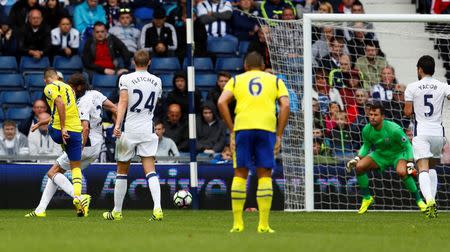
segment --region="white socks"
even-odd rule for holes
[[[54,183],[58,186],[71,197],[74,198],[74,191],[73,184],[68,180],[66,176],[60,173],[56,173],[52,179]]]
[[[116,177],[114,192],[114,207],[113,211],[116,212],[122,212],[122,208],[127,189],[127,174],[117,174]]]
[[[437,188],[438,184],[438,180],[437,173],[435,169],[429,169],[429,174],[431,185],[431,194],[434,199],[436,198]]]
[[[423,171],[419,173],[419,181],[420,189],[422,193],[425,198],[427,203],[431,200],[434,200],[431,189],[431,181],[430,177],[429,172],[425,171]]]
[[[53,179],[48,178],[47,181],[47,183],[43,192],[41,198],[40,202],[38,206],[35,210],[36,213],[40,213],[45,212],[48,205],[56,191],[58,187],[52,180]]]
[[[154,209],[160,209],[161,207],[161,192],[159,180],[157,175],[156,172],[151,172],[147,174],[146,175],[146,179],[147,177],[148,184],[152,197],[154,204]]]

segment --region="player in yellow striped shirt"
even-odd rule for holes
[[[90,197],[81,197],[82,185],[81,161],[82,143],[82,128],[76,101],[75,93],[69,85],[59,80],[57,73],[54,69],[49,68],[44,71],[44,80],[46,84],[44,91],[46,99],[51,109],[51,120],[48,129],[49,134],[56,143],[61,144],[62,148],[67,154],[70,161],[70,165],[72,174],[72,180],[74,191],[74,198],[73,203],[77,211],[88,211]]]
[[[241,232],[245,229],[242,216],[246,195],[246,181],[250,167],[256,167],[256,173],[258,177],[257,200],[259,211],[259,223],[257,231],[261,233],[271,233],[275,231],[269,227],[269,214],[273,195],[272,184],[272,170],[275,166],[275,154],[279,151],[283,132],[289,118],[289,100],[288,91],[283,81],[274,75],[263,71],[265,68],[262,56],[256,52],[251,52],[246,56],[244,64],[246,72],[230,79],[224,88],[218,102],[220,113],[231,133],[230,142],[231,147],[234,152],[234,176],[231,189],[232,207],[234,222],[233,227],[229,232]],[[228,105],[234,99],[236,99],[235,120],[233,124]],[[279,106],[278,124],[276,114],[276,105],[277,101]]]

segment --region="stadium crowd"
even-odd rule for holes
[[[15,60],[12,72],[5,71],[9,65],[0,60],[0,76],[19,74],[23,76],[20,88],[0,80],[2,88],[0,96],[0,119],[3,123],[3,130],[0,134],[0,155],[31,154],[40,155],[61,153],[59,146],[51,142],[45,129],[40,127],[34,134],[30,133],[30,127],[41,118],[49,115],[42,97],[43,83],[36,85],[31,80],[37,69],[29,69],[24,66],[26,61],[47,63],[44,67],[51,65],[63,72],[66,80],[73,72],[82,71],[94,88],[98,89],[113,101],[117,102],[117,77],[134,69],[131,58],[136,50],[144,48],[151,52],[154,62],[166,58],[166,69],[151,66],[150,71],[162,77],[164,93],[156,108],[157,119],[155,124],[161,147],[157,155],[176,156],[188,152],[188,100],[186,67],[186,0],[145,1],[111,0],[62,0],[8,0],[0,3],[0,59],[12,56]],[[313,27],[314,85],[313,103],[314,113],[314,154],[319,155],[344,155],[358,151],[361,129],[367,123],[365,105],[371,98],[386,102],[387,116],[406,130],[410,128],[410,122],[401,118],[405,86],[397,82],[394,68],[387,63],[370,22],[347,23],[341,29],[331,25]],[[264,56],[266,71],[272,72],[268,47],[264,33],[270,27],[259,25],[256,19],[246,14],[268,18],[288,20],[299,19],[306,13],[364,13],[364,5],[358,0],[296,0],[266,0],[259,2],[251,0],[196,0],[194,15],[194,31],[196,66],[198,75],[207,76],[201,85],[196,80],[195,106],[197,114],[197,152],[215,156],[216,163],[231,161],[226,128],[217,111],[217,100],[227,81],[234,75],[243,71],[242,57],[248,52],[257,51]],[[111,117],[105,114],[105,147],[100,161],[113,161],[114,140],[111,136]],[[72,72],[57,63],[61,58],[78,60],[83,64]],[[20,101],[13,101],[13,94],[24,93]],[[448,6],[439,13],[448,13]]]

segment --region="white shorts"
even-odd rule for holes
[[[156,134],[152,134],[147,136],[140,134],[135,134],[127,133],[123,132],[120,138],[116,140],[116,160],[122,162],[126,162],[132,159],[136,155],[143,157],[151,157],[156,155],[158,144],[158,138]]]
[[[85,169],[86,168],[93,162],[98,158],[101,151],[101,148],[102,144],[98,144],[94,146],[84,147],[82,151],[81,162],[81,169]],[[57,158],[56,162],[62,169],[66,170],[70,170],[70,162],[66,153],[64,152],[61,156]]]
[[[443,147],[444,146],[446,141],[445,137],[439,136],[415,136],[412,141],[413,147],[414,157],[415,161],[426,158],[433,158],[440,159],[442,155],[442,151]]]

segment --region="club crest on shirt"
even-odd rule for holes
[[[390,138],[386,138],[384,139],[385,143],[389,143],[390,142]]]

